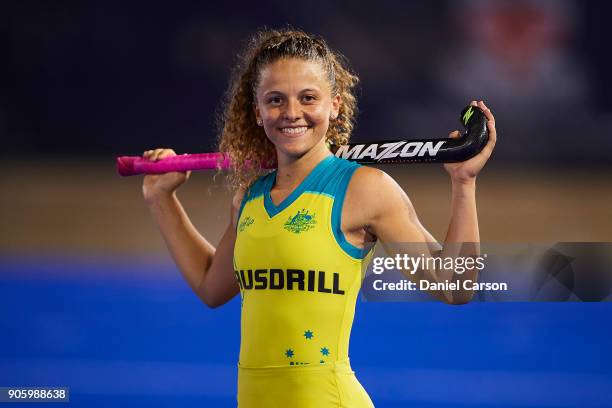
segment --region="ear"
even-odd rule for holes
[[[330,119],[335,120],[338,116],[341,103],[341,98],[339,94],[337,94],[332,97],[331,104],[331,108]]]
[[[253,110],[256,118],[256,122],[258,123],[262,121],[260,111],[258,106],[256,102],[254,102],[253,105]]]

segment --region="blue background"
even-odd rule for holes
[[[167,254],[140,198],[140,180],[118,180],[113,169],[114,157],[156,147],[171,147],[180,153],[216,150],[217,118],[237,54],[257,29],[290,25],[323,36],[332,47],[345,55],[360,78],[358,117],[353,142],[441,136],[458,126],[457,114],[470,99],[483,98],[495,113],[500,140],[479,184],[479,217],[483,242],[611,241],[610,190],[612,135],[612,59],[609,51],[610,1],[464,0],[358,3],[311,0],[307,2],[209,2],[190,0],[180,2],[54,1],[3,1],[0,16],[0,141],[0,192],[0,386],[70,386],[73,407],[235,407],[240,305],[237,299],[217,310],[207,309],[191,292],[174,266],[158,254]],[[434,303],[358,303],[351,348],[352,367],[378,407],[612,407],[611,304],[478,303],[455,307]],[[439,239],[447,229],[448,183],[441,168],[391,170],[412,199],[423,223]],[[207,238],[221,237],[230,199],[193,180],[184,203]],[[114,254],[106,258],[83,254]]]
[[[207,309],[189,289],[172,264],[126,258],[111,260],[89,257],[71,257],[21,258],[13,256],[0,258],[3,272],[0,276],[0,327],[1,333],[0,384],[4,386],[70,386],[72,406],[96,407],[119,406],[144,407],[180,406],[185,407],[235,407],[236,365],[239,349],[240,302],[237,298],[219,309]],[[378,407],[543,407],[612,407],[612,350],[610,346],[612,314],[609,303],[528,304],[524,303],[478,303],[455,307],[434,303],[369,303],[358,301],[351,345],[351,359],[354,370]]]

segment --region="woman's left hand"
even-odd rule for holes
[[[450,176],[453,182],[466,183],[473,182],[480,171],[482,169],[492,153],[496,142],[496,137],[495,120],[493,115],[489,108],[485,105],[483,101],[472,101],[469,105],[476,106],[482,109],[487,119],[487,126],[489,139],[482,151],[470,159],[463,162],[453,163],[447,163],[443,165]],[[449,134],[449,137],[454,138],[460,137],[460,131],[454,131]]]

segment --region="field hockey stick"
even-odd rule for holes
[[[479,153],[484,147],[488,140],[487,120],[482,110],[475,106],[467,106],[461,112],[460,121],[465,130],[459,138],[419,139],[382,141],[373,143],[351,143],[335,149],[335,156],[364,164],[413,163],[438,163],[461,162],[469,159]],[[118,173],[122,176],[128,176],[140,174],[160,174],[169,172],[211,169],[227,169],[231,167],[231,162],[229,158],[221,153],[180,154],[153,162],[139,156],[121,156],[116,159]]]

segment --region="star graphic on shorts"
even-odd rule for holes
[[[324,348],[320,348],[322,349],[320,350],[323,356],[328,356],[330,353],[329,349],[325,347],[322,347]]]
[[[287,349],[285,353],[286,357],[291,358],[294,356],[294,351],[291,349]]]
[[[314,335],[312,331],[310,330],[308,330],[304,332],[304,337],[309,340],[313,338]]]

